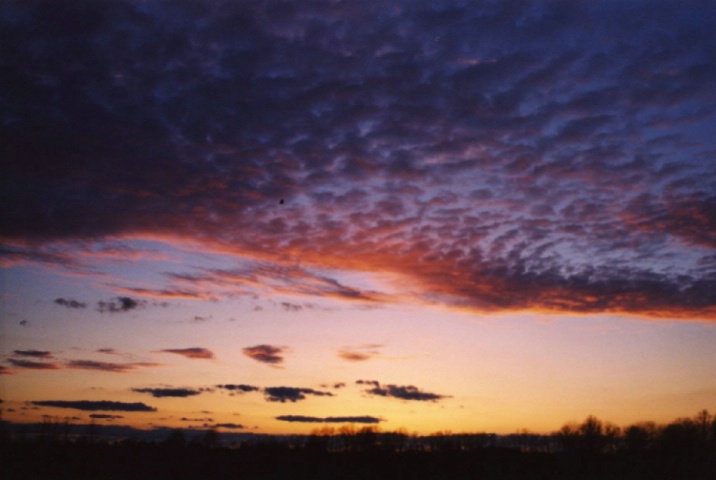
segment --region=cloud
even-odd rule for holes
[[[274,346],[263,344],[250,347],[243,348],[242,351],[245,355],[259,362],[274,365],[283,363],[284,359],[282,355],[285,350],[285,347]]]
[[[304,307],[301,305],[288,302],[281,302],[281,306],[285,311],[294,312],[303,310]]]
[[[30,360],[9,358],[7,361],[13,366],[18,368],[40,370],[55,370],[60,368],[59,366],[53,363],[32,361]]]
[[[214,428],[237,429],[242,429],[246,428],[244,425],[232,423],[218,423],[214,425]]]
[[[381,385],[376,381],[370,381],[360,380],[355,383],[365,385],[370,385],[374,387],[363,391],[369,394],[376,396],[397,398],[402,400],[425,401],[437,401],[448,397],[444,395],[421,391],[417,387],[413,386]]]
[[[30,357],[44,359],[52,359],[52,353],[48,351],[32,350],[14,350],[12,355]]]
[[[309,423],[355,423],[376,424],[384,420],[379,418],[370,416],[358,416],[336,417],[318,417],[294,415],[283,415],[275,417],[276,420],[288,422]]]
[[[4,366],[1,366],[0,364],[0,375],[6,375],[14,373],[13,371]]]
[[[176,299],[199,300],[215,300],[216,296],[209,294],[193,290],[183,289],[151,289],[134,287],[130,288],[126,287],[122,287],[117,290],[132,294],[136,294],[157,299]]]
[[[147,302],[140,300],[136,300],[132,298],[122,296],[124,297],[117,297],[111,300],[98,302],[98,310],[103,313],[121,313],[130,311],[145,306]]]
[[[160,352],[176,354],[184,356],[191,359],[213,359],[215,355],[211,351],[205,348],[197,347],[190,347],[192,348],[170,349],[165,349]]]
[[[436,4],[398,0],[387,10],[382,2],[363,2],[359,8],[338,1],[296,6],[290,26],[269,1],[174,5],[119,2],[109,8],[60,2],[49,15],[32,2],[11,2],[3,62],[12,95],[3,110],[5,168],[0,256],[3,264],[33,264],[72,271],[85,262],[133,255],[115,245],[117,237],[195,242],[201,250],[234,253],[257,264],[237,269],[194,269],[126,293],[167,298],[221,298],[267,291],[372,306],[405,301],[482,312],[608,313],[684,319],[716,319],[716,277],[712,258],[716,243],[710,126],[716,121],[712,24],[716,11],[713,1],[690,2],[687,10],[677,2],[543,2],[467,4],[450,0]],[[99,303],[101,312],[126,312],[138,307],[119,298]],[[154,38],[180,38],[157,57]],[[228,19],[239,18],[246,25],[237,36]],[[105,246],[88,255],[87,242]]]
[[[222,385],[216,385],[216,388],[242,393],[258,391],[261,389],[255,386],[248,385],[242,384],[224,384]]]
[[[104,362],[91,360],[71,360],[65,363],[65,367],[73,369],[94,370],[115,373],[124,373],[140,367],[151,367],[158,366],[159,364],[147,362],[123,363]]]
[[[132,391],[140,393],[147,393],[151,395],[156,398],[171,397],[183,398],[198,395],[202,392],[198,390],[186,388],[133,388]]]
[[[137,412],[145,412],[156,411],[156,408],[148,406],[146,404],[137,402],[132,403],[113,401],[99,401],[83,400],[73,401],[51,400],[45,401],[32,401],[32,405],[48,407],[67,408],[89,411],[114,411]]]
[[[287,401],[294,402],[306,399],[306,395],[321,396],[333,396],[333,393],[314,390],[309,388],[301,388],[280,386],[278,387],[268,387],[263,390],[267,401],[272,402],[279,402],[284,403]]]
[[[182,417],[181,416],[180,421],[185,422],[212,422],[213,420],[214,419],[208,417],[206,418],[194,418]]]
[[[116,350],[111,348],[102,348],[95,350],[99,353],[110,354],[117,354]]]
[[[344,360],[355,362],[369,360],[372,356],[366,353],[347,350],[343,350],[338,353],[338,357]]]
[[[338,352],[338,357],[344,360],[352,362],[357,362],[369,360],[380,355],[379,349],[382,348],[382,345],[365,345],[357,347],[345,347]]]
[[[90,418],[99,419],[104,419],[109,420],[120,419],[124,418],[124,417],[120,415],[100,414],[90,414],[89,416]]]
[[[86,304],[72,299],[58,298],[54,300],[54,303],[68,308],[75,309],[82,309],[86,308]]]
[[[377,387],[381,386],[379,385],[381,384],[377,381],[373,380],[358,380],[357,379],[356,384],[361,385],[371,385]]]

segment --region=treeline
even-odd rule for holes
[[[102,429],[94,425],[91,431],[73,433],[71,424],[57,419],[45,419],[43,431],[32,435],[9,432],[5,423],[0,433],[1,467],[6,479],[164,478],[301,479],[347,479],[548,479],[716,479],[716,417],[705,410],[690,418],[678,419],[666,425],[645,422],[622,428],[590,416],[581,423],[569,423],[549,436],[522,432],[510,435],[437,433],[424,436],[411,435],[404,431],[384,432],[375,427],[344,426],[339,428],[324,427],[306,435],[282,436],[244,436],[241,441],[226,442],[227,435],[215,429],[191,432],[179,429],[164,432],[165,437],[155,442],[134,438],[102,439]]]

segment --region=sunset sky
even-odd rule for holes
[[[0,1],[0,145],[2,161],[0,256],[0,395],[3,420],[35,423],[48,416],[138,428],[187,427],[258,433],[306,433],[323,426],[369,425],[412,432],[548,432],[591,414],[620,425],[646,420],[665,422],[716,407],[716,11],[714,1],[176,1]]]

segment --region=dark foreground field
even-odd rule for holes
[[[594,454],[583,452],[523,452],[517,449],[490,447],[469,450],[413,451],[391,451],[378,448],[355,451],[330,452],[277,444],[254,445],[237,448],[168,445],[128,442],[92,445],[29,442],[3,445],[2,468],[5,479],[277,479],[570,479],[716,479],[716,465],[713,456],[703,456],[698,452],[628,451]]]
[[[118,439],[102,438],[94,428],[89,435],[74,434],[60,423],[46,422],[44,433],[30,435],[4,432],[0,442],[0,472],[3,479],[152,479],[240,479],[347,479],[412,479],[578,480],[585,479],[716,480],[716,418],[704,411],[692,419],[681,419],[665,426],[643,423],[619,430],[590,416],[582,425],[571,424],[550,435],[521,434],[502,436],[482,434],[438,434],[420,437],[368,428],[323,429],[312,435],[287,437],[247,436],[241,441],[229,441],[229,436],[212,429],[192,432],[175,430],[160,441],[132,438]]]

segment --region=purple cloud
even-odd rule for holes
[[[286,348],[284,347],[263,344],[242,349],[243,353],[250,358],[259,362],[274,365],[283,363],[284,359],[283,354]]]

